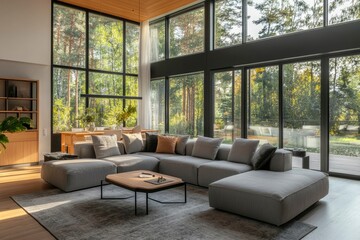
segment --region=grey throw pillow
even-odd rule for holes
[[[177,140],[175,152],[178,154],[183,155],[185,155],[186,151],[185,151],[186,149],[186,145],[188,141],[189,137],[190,136],[177,136]]]
[[[97,158],[105,158],[107,157],[121,155],[118,146],[117,141],[117,137],[114,133],[114,135],[93,135],[92,137],[93,145],[96,157]]]
[[[253,140],[241,138],[236,138],[232,146],[228,156],[228,161],[229,161],[246,164],[251,165],[251,161],[256,151],[257,147],[259,143],[259,140]]]
[[[207,159],[214,160],[216,157],[219,147],[223,140],[222,138],[212,138],[199,136],[194,145],[193,151],[192,152],[192,156]]]
[[[125,147],[125,150],[127,154],[138,152],[142,151],[143,147],[143,142],[141,133],[137,133],[133,134],[122,134]]]
[[[275,152],[277,148],[278,147],[275,147],[270,144],[264,144],[258,149],[254,156],[252,160],[252,165],[253,163],[254,170],[269,170],[270,168],[270,161]]]

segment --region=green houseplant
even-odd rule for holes
[[[116,115],[116,121],[120,127],[122,124],[134,116],[137,110],[135,106],[129,105],[128,106],[124,108],[121,112]]]
[[[10,142],[8,138],[5,134],[6,132],[10,133],[21,132],[27,130],[26,126],[30,126],[31,124],[31,119],[27,117],[18,118],[11,116],[3,120],[0,124],[0,153],[4,150],[6,149],[6,144]]]
[[[81,123],[82,127],[86,130],[93,131],[95,130],[95,126],[96,110],[92,108],[86,108],[83,114],[81,114],[78,118],[78,119]]]

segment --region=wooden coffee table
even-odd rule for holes
[[[137,193],[139,192],[146,193],[146,214],[148,214],[148,199],[163,204],[170,204],[185,203],[187,202],[186,183],[182,179],[167,175],[161,174],[155,172],[144,170],[137,170],[139,171],[124,172],[126,173],[111,174],[106,176],[106,179],[101,181],[101,199],[128,199],[134,196],[119,198],[109,198],[103,196],[103,186],[105,182],[113,184],[122,188],[124,188],[134,192],[135,200],[134,202],[135,206],[135,215],[137,215]],[[157,200],[149,197],[149,193],[153,193],[177,187],[184,186],[184,201],[178,202],[166,202]],[[155,180],[156,183],[159,176],[160,178],[161,176],[167,180],[171,180],[172,181],[159,184],[157,185],[145,181],[151,180]],[[141,178],[138,176],[142,173],[146,173],[156,176],[149,178]]]

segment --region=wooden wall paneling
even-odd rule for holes
[[[62,2],[93,10],[124,18],[132,21],[141,22],[164,14],[170,12],[187,5],[192,3],[199,2],[198,0],[59,0],[59,2]]]

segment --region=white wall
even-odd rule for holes
[[[39,122],[39,149],[40,159],[43,158],[42,154],[50,151],[50,116],[51,108],[50,104],[51,100],[51,27],[51,0],[0,0],[0,76],[35,79],[39,81],[39,109],[40,113]]]

